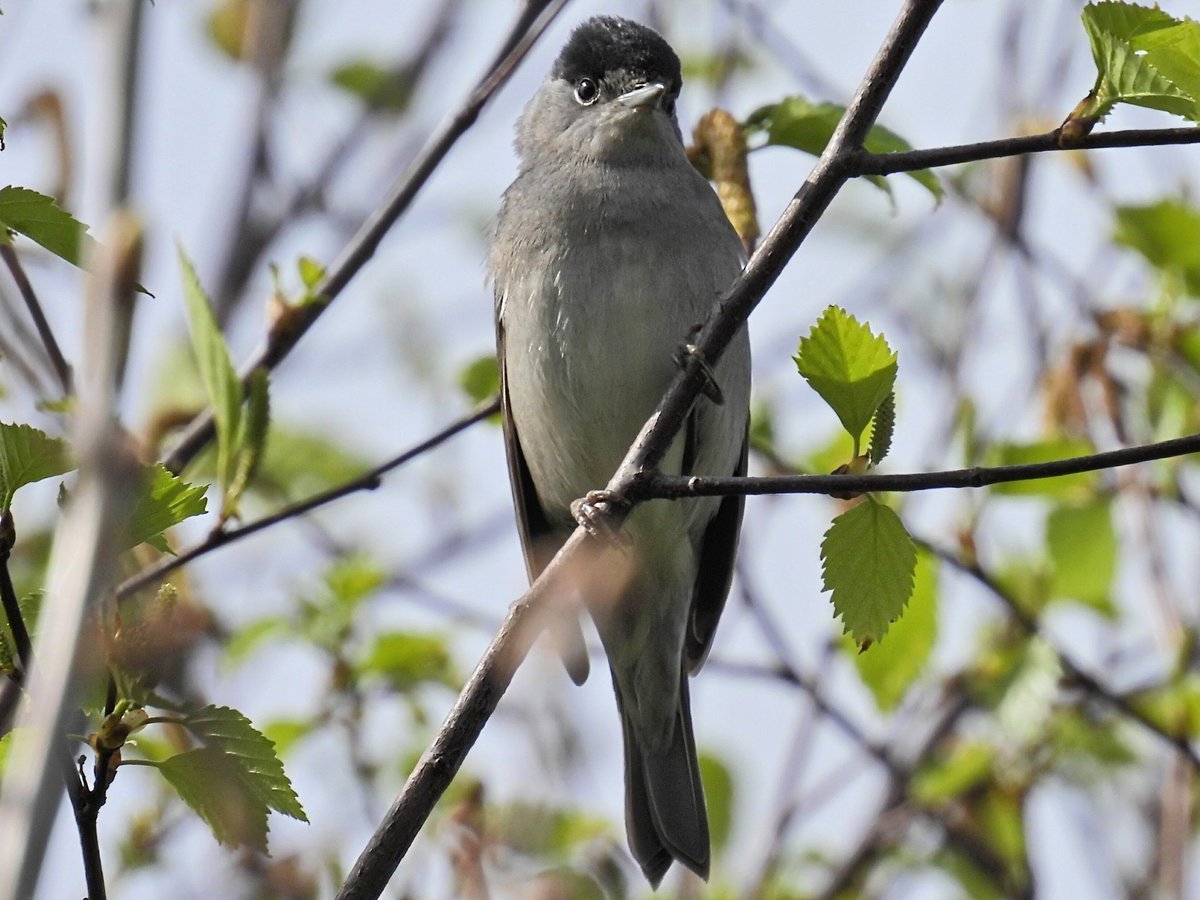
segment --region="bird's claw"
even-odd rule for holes
[[[619,542],[628,541],[627,535],[618,527],[614,527],[598,507],[603,504],[622,510],[627,510],[630,506],[629,501],[622,496],[606,490],[594,490],[588,492],[583,498],[573,501],[570,508],[575,521],[594,537],[602,537]]]
[[[722,405],[724,401],[723,393],[717,380],[714,370],[698,346],[689,342],[681,345],[674,356],[674,362],[682,368],[686,366],[687,358],[690,357],[698,363],[703,377],[702,391],[704,395],[716,405]]]

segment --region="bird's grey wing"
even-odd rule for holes
[[[501,387],[501,415],[506,454],[518,529],[530,582],[538,577],[562,545],[562,539],[551,526],[541,505],[524,455],[511,411],[506,366],[505,340],[503,324],[497,314],[496,326],[498,359]],[[587,679],[590,667],[586,647],[577,616],[569,613],[556,617],[551,629],[551,635],[568,674],[574,683],[581,684]]]
[[[741,496],[730,496],[722,499],[717,511],[707,526],[699,548],[699,563],[693,597],[689,628],[685,641],[685,663],[690,674],[698,671],[707,657],[731,585],[745,498]],[[747,422],[741,453],[733,475],[741,476],[746,475],[749,443]]]

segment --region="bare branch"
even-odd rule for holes
[[[950,488],[978,488],[996,484],[1045,479],[1113,468],[1200,452],[1200,434],[1148,444],[1047,462],[905,474],[751,476],[747,477],[670,476],[657,472],[644,472],[636,477],[630,495],[638,500],[710,496],[788,494],[819,494],[840,495],[882,491],[908,492]]]
[[[872,153],[862,150],[849,156],[845,164],[857,175],[884,175],[1033,153],[1067,150],[1085,150],[1173,145],[1200,143],[1200,127],[1182,127],[1165,129],[1138,129],[1094,133],[1072,143],[1064,143],[1058,130],[1032,136],[1014,137],[970,144],[892,153]]]
[[[434,448],[478,422],[499,411],[499,399],[495,398],[401,454],[356,478],[286,507],[268,516],[234,529],[214,531],[199,544],[173,557],[168,557],[125,580],[115,591],[117,599],[123,599],[156,582],[170,572],[183,566],[201,556],[276,524],[305,514],[343,497],[362,491],[374,490],[380,485],[382,476]]]
[[[538,37],[562,9],[567,0],[527,0],[485,75],[452,115],[443,122],[381,205],[367,220],[332,265],[323,281],[312,292],[319,300],[297,309],[287,320],[287,326],[273,329],[264,348],[243,367],[243,384],[260,366],[272,369],[289,354],[302,337],[372,256],[385,235],[405,211],[453,145],[474,123],[485,105],[513,73]],[[162,463],[171,471],[178,473],[214,435],[214,422],[209,409],[193,421]]]
[[[0,243],[0,253],[13,278],[30,314],[34,321],[37,331],[58,379],[64,395],[73,394],[73,385],[71,368],[64,357],[38,299],[16,252],[11,245]]]

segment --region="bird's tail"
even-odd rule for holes
[[[657,887],[674,858],[707,881],[710,862],[710,840],[707,816],[692,728],[687,673],[681,671],[676,719],[671,738],[665,747],[655,750],[639,737],[615,679],[614,684],[624,737],[626,797],[626,829],[631,852],[652,885]]]

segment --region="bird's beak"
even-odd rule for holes
[[[628,108],[635,109],[654,106],[666,90],[666,86],[660,83],[650,83],[636,88],[621,95],[617,99],[619,103]]]

